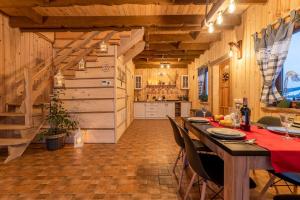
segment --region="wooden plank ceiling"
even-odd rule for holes
[[[10,17],[10,26],[19,28],[23,31],[44,32],[57,32],[56,37],[61,39],[63,38],[69,40],[78,37],[79,32],[83,32],[95,30],[110,31],[108,30],[127,31],[136,28],[145,27],[145,33],[144,39],[146,43],[145,50],[134,59],[137,68],[159,67],[160,62],[169,62],[172,67],[185,67],[210,47],[210,44],[221,39],[221,31],[225,29],[232,29],[241,23],[241,19],[240,14],[251,4],[264,3],[268,0],[236,0],[237,4],[237,9],[234,14],[225,13],[222,25],[216,27],[216,31],[212,34],[207,32],[207,28],[204,24],[205,6],[206,0],[24,0],[20,1],[16,0],[0,0],[0,10]],[[227,5],[229,0],[209,0],[208,15],[207,19],[215,19],[217,12],[222,9]],[[123,34],[119,34],[111,39],[118,40]],[[73,31],[74,33],[64,31]]]

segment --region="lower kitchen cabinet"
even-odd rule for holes
[[[134,105],[134,118],[137,119],[166,119],[167,117],[166,118],[167,115],[173,118],[175,118],[175,102],[135,102]],[[180,102],[182,103],[182,107],[181,112],[182,117],[187,117],[189,116],[190,108],[190,102]]]

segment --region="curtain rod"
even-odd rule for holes
[[[300,14],[299,11],[300,13],[300,6],[296,7],[298,8],[293,9],[288,12],[284,13],[283,16],[279,17],[278,19],[267,25],[267,26],[271,25],[272,26],[276,26],[279,22],[280,24],[280,20],[284,20],[285,21],[286,19],[291,17],[291,12],[296,11],[296,14]],[[253,33],[252,36],[254,36],[258,33],[259,34],[261,34],[263,29],[265,29],[264,27],[261,31]]]

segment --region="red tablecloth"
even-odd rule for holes
[[[247,134],[246,138],[249,139],[256,138],[256,144],[264,148],[269,150],[271,154],[271,163],[273,167],[276,172],[300,172],[300,138],[293,138],[293,140],[288,140],[284,139],[282,135],[276,134],[268,130],[264,129],[260,129],[255,126],[251,126],[251,131],[247,132],[243,131]],[[221,127],[217,122],[211,122],[212,126]]]

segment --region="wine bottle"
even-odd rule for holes
[[[242,130],[246,131],[250,131],[250,119],[251,111],[248,107],[248,103],[247,98],[243,98],[243,105],[241,109],[240,108],[241,116],[241,122],[240,126]]]

